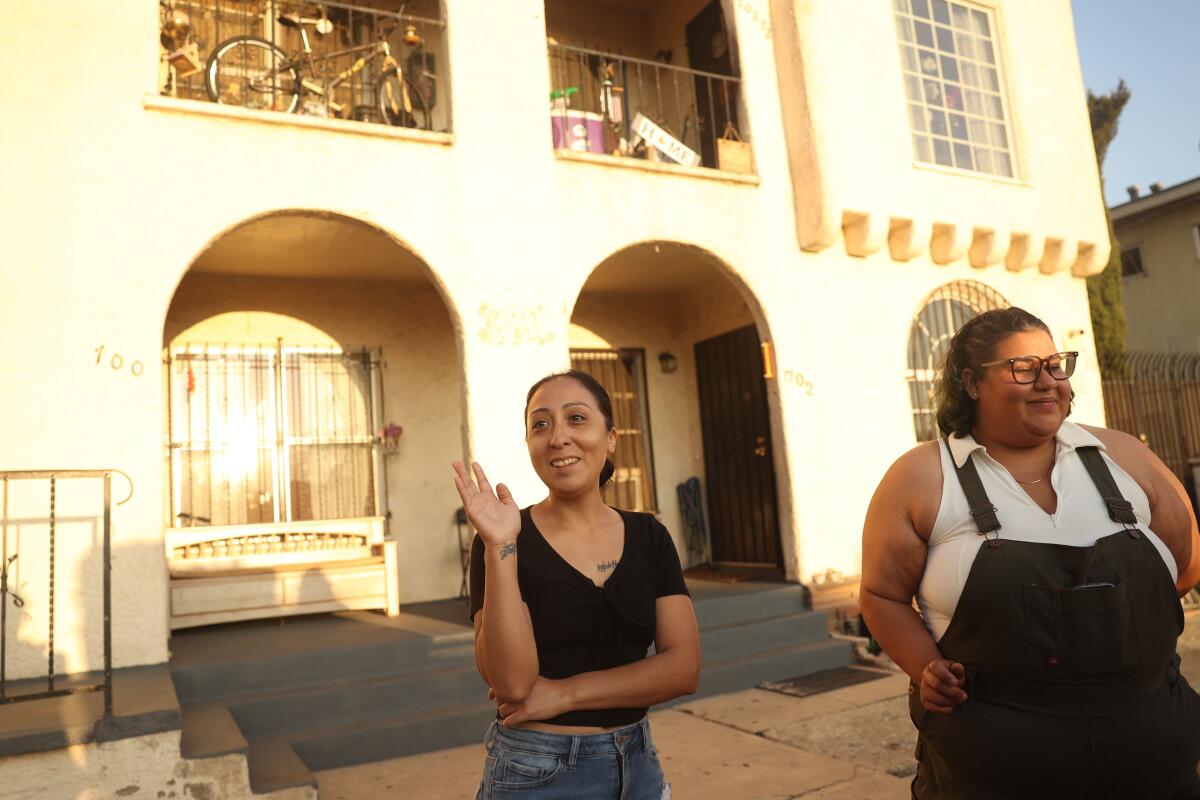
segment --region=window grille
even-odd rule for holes
[[[1013,151],[1008,128],[1001,67],[992,12],[949,0],[894,0],[903,74],[915,157],[920,162],[1008,177],[1015,175]]]
[[[616,507],[633,511],[657,511],[649,416],[645,387],[645,364],[644,349],[605,350],[601,349],[571,349],[572,368],[589,374],[601,383],[609,393],[613,408],[613,421],[618,433],[617,447],[612,457],[615,469],[613,480],[603,491],[605,502]]]
[[[173,525],[224,525],[304,520],[353,518],[378,515],[376,480],[380,460],[374,432],[379,414],[379,351],[344,352],[338,348],[188,346],[171,350],[168,360],[169,423],[168,467],[171,478],[171,511]]]
[[[933,398],[934,378],[944,363],[950,339],[968,320],[988,310],[1006,308],[1010,305],[1003,296],[984,284],[974,281],[957,281],[941,286],[926,298],[910,329],[907,378],[917,441],[929,441],[939,437]]]

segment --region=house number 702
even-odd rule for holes
[[[121,370],[125,365],[124,358],[118,353],[113,353],[108,361],[109,366],[115,371]],[[139,376],[143,373],[144,367],[141,361],[135,360],[130,363],[129,368],[131,372],[134,376]],[[104,345],[95,349],[96,357],[96,365],[102,364],[104,357]]]

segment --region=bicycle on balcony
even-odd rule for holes
[[[290,54],[272,41],[253,35],[234,36],[219,43],[210,55],[205,68],[205,83],[210,98],[217,103],[292,113],[371,119],[377,110],[386,124],[400,127],[431,130],[432,121],[424,95],[392,54],[389,39],[401,24],[401,20],[379,33],[376,41],[315,55],[309,35],[310,26],[319,37],[333,32],[333,23],[325,16],[309,18],[293,14],[280,14],[276,18],[280,25],[298,31],[301,44],[299,52]],[[335,101],[335,92],[368,68],[379,75],[374,86],[374,103],[357,104]],[[422,40],[414,25],[407,25],[403,35],[404,44],[414,48],[420,46]],[[339,70],[337,61],[356,56],[351,66]]]

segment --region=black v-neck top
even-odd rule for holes
[[[518,581],[522,598],[529,609],[537,650],[540,676],[560,680],[580,673],[617,667],[643,659],[654,640],[656,598],[679,594],[688,595],[678,554],[666,528],[651,514],[617,510],[624,521],[624,547],[621,558],[601,588],[572,566],[541,536],[527,507],[521,511],[521,529],[517,539]],[[646,713],[648,708],[613,708],[572,711],[541,722],[560,725],[614,727],[637,723]],[[471,620],[483,606],[485,579],[484,546],[477,534],[471,548]]]

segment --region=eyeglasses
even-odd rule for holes
[[[1032,384],[1038,379],[1044,366],[1052,378],[1059,381],[1069,379],[1074,371],[1079,353],[1075,351],[1059,352],[1043,358],[1036,356],[1023,356],[980,364],[981,368],[1002,364],[1009,364],[1014,381],[1019,384]]]

